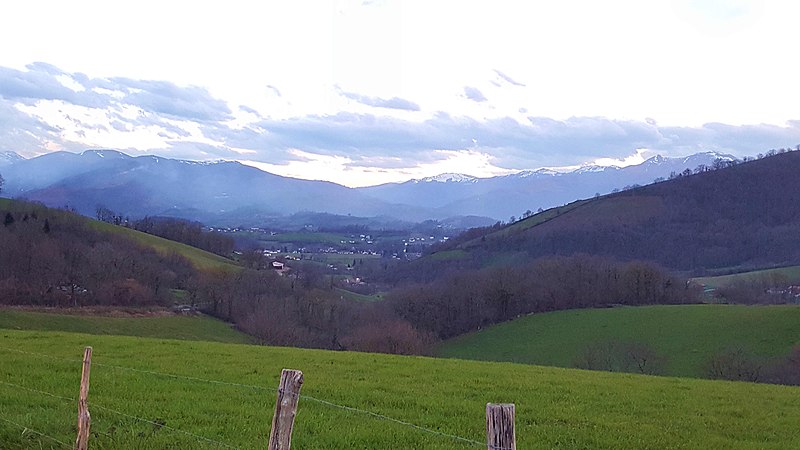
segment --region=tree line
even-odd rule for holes
[[[652,263],[638,261],[621,263],[608,258],[585,255],[543,258],[525,265],[509,267],[458,271],[430,282],[413,284],[395,289],[386,299],[400,317],[408,321],[418,330],[434,333],[439,339],[446,339],[527,314],[568,309],[624,305],[677,304],[700,302],[700,289]]]
[[[22,304],[60,307],[67,306],[106,305],[136,306],[157,305],[171,305],[174,297],[170,289],[183,289],[194,270],[187,260],[176,254],[163,255],[149,248],[141,246],[122,236],[99,231],[91,227],[85,219],[69,212],[56,210],[29,203],[10,201],[0,211],[3,222],[0,231],[0,301],[5,304]]]
[[[201,223],[176,218],[164,217],[152,217],[148,216],[134,220],[101,206],[96,208],[96,219],[108,223],[123,226],[178,242],[208,251],[224,257],[230,257],[234,249],[235,243],[233,239],[218,232],[204,230]]]

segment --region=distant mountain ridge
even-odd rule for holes
[[[503,227],[474,231],[440,246],[438,250],[446,255],[431,258],[426,262],[441,261],[478,265],[493,261],[528,261],[545,256],[586,254],[610,257],[619,260],[644,260],[656,262],[666,267],[699,275],[706,271],[747,269],[800,264],[800,204],[796,200],[800,192],[800,152],[788,152],[701,173],[679,176],[667,181],[572,203],[563,207],[555,208]]]
[[[362,188],[358,189],[369,196],[386,202],[413,205],[434,210],[437,216],[460,215],[471,215],[486,216],[506,220],[512,215],[520,216],[527,210],[544,209],[599,194],[604,194],[627,186],[651,184],[656,178],[666,178],[673,172],[677,173],[703,165],[710,166],[717,159],[736,160],[732,155],[710,152],[705,152],[681,158],[669,158],[657,155],[640,164],[625,167],[585,165],[570,171],[561,171],[550,168],[523,171],[513,174],[488,178],[478,178],[457,174],[448,174],[400,183],[394,183]]]
[[[703,164],[710,165],[716,158],[733,159],[730,155],[703,153],[684,158],[654,157],[639,165],[624,167],[585,166],[566,172],[545,168],[490,178],[448,173],[409,182],[360,188],[348,188],[334,183],[283,177],[232,161],[197,162],[153,156],[131,156],[115,150],[87,150],[82,153],[54,152],[26,160],[12,151],[0,154],[5,182],[4,195],[39,201],[50,206],[69,206],[86,215],[92,215],[99,206],[133,217],[160,215],[185,218],[215,225],[235,225],[258,226],[266,219],[306,212],[333,214],[345,216],[393,218],[408,222],[469,217],[471,223],[489,223],[540,208],[545,208],[604,193],[633,184],[647,184],[658,178]]]
[[[2,151],[0,154],[0,167],[7,166],[26,159],[14,151]]]

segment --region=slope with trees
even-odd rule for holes
[[[537,215],[499,230],[492,230],[469,241],[440,246],[436,251],[464,250],[461,265],[480,265],[517,254],[524,261],[546,256],[585,253],[610,257],[621,260],[650,260],[669,268],[701,275],[708,269],[727,268],[752,268],[800,263],[800,203],[794,201],[800,194],[800,152],[788,152],[738,164],[725,164],[715,169],[707,167],[676,176],[669,180],[593,199],[541,222]],[[533,226],[524,226],[531,221],[538,222]]]

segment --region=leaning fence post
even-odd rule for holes
[[[497,404],[487,403],[486,414],[487,450],[497,450],[501,449],[510,450],[516,450],[516,444],[514,424],[515,408],[515,404]]]
[[[302,372],[298,370],[282,369],[276,403],[268,446],[268,450],[289,450],[291,446],[291,437],[301,388],[304,380]]]
[[[88,440],[90,429],[90,416],[88,408],[88,397],[90,373],[92,349],[92,347],[86,346],[84,352],[80,389],[78,404],[78,430],[77,437],[74,448],[76,450],[86,450],[88,447]]]

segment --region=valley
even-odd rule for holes
[[[68,392],[83,345],[92,345],[97,356],[92,382],[95,406],[92,441],[101,448],[259,447],[269,430],[270,406],[281,367],[303,369],[306,379],[295,435],[296,445],[305,448],[462,448],[482,443],[485,402],[513,401],[517,406],[517,435],[527,448],[785,448],[799,445],[792,427],[800,413],[795,406],[800,382],[799,310],[794,289],[798,282],[797,207],[787,192],[800,192],[800,186],[788,175],[800,168],[800,152],[786,152],[747,162],[718,162],[718,167],[690,171],[647,185],[577,200],[517,217],[462,229],[445,219],[410,221],[301,212],[255,226],[208,225],[178,217],[131,217],[104,206],[93,211],[97,220],[20,199],[0,199],[0,300],[0,350],[6,363],[0,388],[5,424],[0,426],[0,441],[12,448],[45,447],[70,440],[74,393]],[[15,430],[18,423],[45,435]],[[450,176],[443,183],[474,182]],[[782,191],[775,191],[774,179],[781,179]]]

